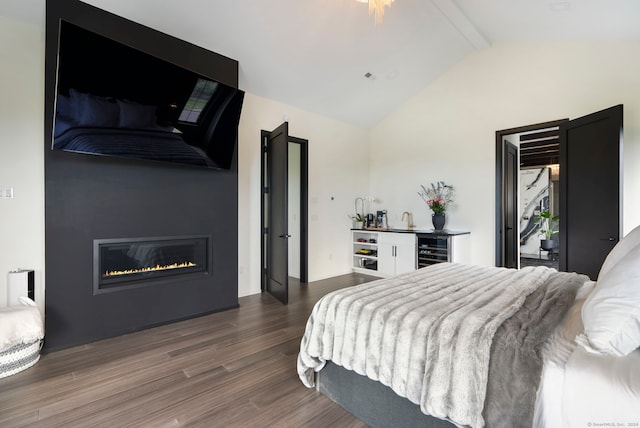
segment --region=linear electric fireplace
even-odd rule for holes
[[[201,276],[209,274],[211,263],[210,236],[180,236],[178,237],[130,238],[116,239],[96,239],[93,246],[94,266],[94,294],[124,289],[189,278],[195,275]]]

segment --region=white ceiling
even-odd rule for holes
[[[167,1],[149,0],[85,0],[85,2],[238,60],[240,65],[240,87],[248,92],[366,128],[373,126],[409,98],[470,53],[499,42],[626,40],[640,40],[640,0],[397,0],[385,11],[384,22],[377,27],[367,11],[367,5],[353,0],[196,0]],[[43,27],[45,0],[1,0],[0,14]],[[374,79],[364,78],[365,73],[373,73]]]

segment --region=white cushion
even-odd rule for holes
[[[586,300],[582,310],[582,318],[584,326],[584,334],[579,336],[575,340],[588,351],[617,356],[627,355],[640,346],[640,246],[636,246],[629,251],[603,275],[600,276],[593,291]]]
[[[13,306],[4,308],[0,308],[0,352],[4,351],[17,345],[31,343],[44,337],[44,327],[42,317],[37,307],[30,304],[23,306]]]
[[[630,251],[637,246],[640,245],[640,226],[637,226],[620,241],[615,245],[606,258],[599,272],[599,277],[603,276],[619,261]]]

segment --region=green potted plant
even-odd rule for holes
[[[355,213],[357,214],[351,216],[352,222],[353,222],[352,227],[354,229],[363,229],[364,222],[364,218],[362,214],[358,213]]]
[[[554,235],[558,233],[557,226],[559,219],[559,215],[552,216],[549,211],[545,210],[540,212],[537,217],[538,217],[538,223],[540,227],[539,233],[545,238],[540,240],[540,246],[543,250],[550,251],[555,247],[555,243],[552,239]]]

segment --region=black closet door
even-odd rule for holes
[[[608,253],[619,240],[621,225],[621,148],[623,124],[623,106],[619,105],[568,122],[560,127],[560,270],[577,272],[587,274],[592,280],[596,280],[601,266]]]

